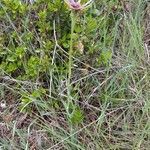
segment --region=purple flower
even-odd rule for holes
[[[81,0],[75,1],[77,0],[65,0],[65,1],[70,8],[74,10],[80,10],[84,9],[89,6],[89,4],[93,2],[95,0],[90,0],[86,3],[82,5],[80,2],[81,2]]]

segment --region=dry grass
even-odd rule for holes
[[[125,15],[117,22],[113,30],[114,37],[111,48],[113,52],[112,61],[111,65],[104,67],[96,67],[94,64],[95,60],[95,56],[86,58],[86,55],[79,58],[73,58],[75,67],[73,69],[73,73],[71,83],[74,89],[73,101],[81,108],[84,114],[84,118],[81,123],[72,125],[68,122],[68,115],[65,109],[66,109],[65,101],[67,97],[66,91],[67,87],[65,86],[66,78],[61,75],[54,75],[54,72],[50,72],[51,78],[47,78],[50,84],[45,84],[48,82],[36,80],[38,82],[25,81],[17,79],[8,74],[0,77],[1,105],[0,106],[0,149],[5,150],[29,150],[77,150],[98,150],[102,149],[123,150],[148,150],[150,142],[150,58],[150,21],[149,10],[150,10],[148,1],[143,1],[148,3],[147,9],[143,9],[143,2],[139,0],[135,8],[129,9],[130,4],[128,2],[123,13]],[[62,59],[62,63],[66,63],[64,58],[69,56],[62,47],[56,43],[58,51],[53,52],[53,62],[56,67],[55,56],[61,56],[57,58]],[[40,96],[37,100],[30,96],[30,90],[36,90],[41,86],[46,87],[48,92],[45,93],[44,97]],[[30,99],[32,105],[28,104],[25,108],[31,108],[26,112],[21,112],[19,108],[21,98],[24,97],[24,93]],[[109,32],[106,27],[104,31]],[[6,107],[2,104],[2,103],[6,103]],[[145,14],[144,19],[142,14]]]

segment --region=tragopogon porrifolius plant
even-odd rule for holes
[[[67,93],[68,101],[67,108],[69,109],[70,104],[72,104],[71,89],[71,82],[72,66],[72,61],[73,45],[73,37],[74,29],[76,22],[76,16],[78,12],[83,10],[92,5],[90,4],[95,0],[90,0],[84,4],[81,4],[81,0],[75,1],[77,0],[65,0],[65,2],[68,6],[71,11],[70,18],[71,16],[71,33],[70,44],[69,55],[68,70],[67,88]],[[68,109],[67,112],[69,112]]]

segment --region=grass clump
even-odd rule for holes
[[[75,16],[70,17],[70,10],[66,4],[62,0],[48,1],[40,0],[30,3],[19,0],[1,0],[0,3],[0,149],[10,149],[10,144],[12,149],[41,149],[45,150],[56,149],[92,149],[96,150],[103,149],[149,149],[150,118],[150,104],[149,100],[150,96],[150,80],[149,51],[150,47],[149,40],[149,4],[147,0],[133,0],[129,2],[125,1],[113,0],[103,1],[95,0],[91,6],[86,9],[72,12]],[[88,2],[85,0],[82,3]]]

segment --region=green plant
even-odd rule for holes
[[[88,0],[76,1],[67,1],[67,6],[64,0],[37,0],[32,3],[22,0],[1,0],[0,3],[0,123],[0,149],[10,149],[10,144],[12,149],[67,149],[65,150],[75,149],[145,149],[149,148],[149,109],[150,103],[149,99],[150,95],[149,81],[150,77],[149,62],[149,41],[147,33],[149,30],[149,19],[145,18],[149,9],[147,0],[133,0],[129,1],[121,0],[95,0],[92,5],[88,5]]]

